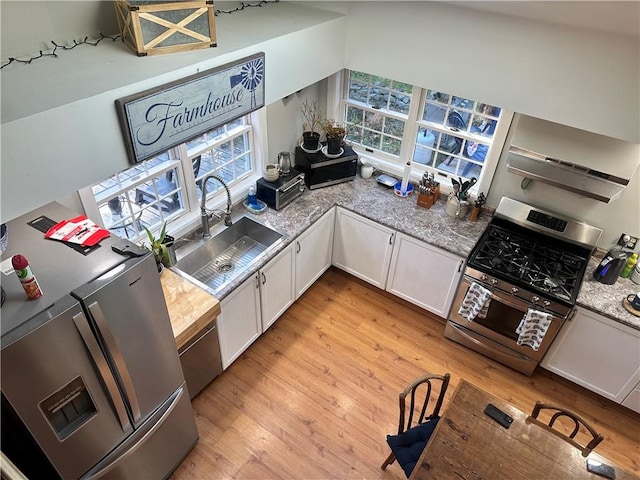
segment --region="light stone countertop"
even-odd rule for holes
[[[598,265],[603,256],[603,252],[597,252],[590,259],[576,303],[581,306],[607,317],[616,320],[637,330],[640,330],[640,318],[630,313],[623,307],[622,302],[629,294],[640,292],[640,286],[632,281],[628,278],[619,278],[614,285],[607,285],[599,282],[593,278],[593,272]]]
[[[234,205],[233,217],[245,215],[283,234],[284,240],[278,249],[265,256],[216,295],[221,301],[238,286],[263,266],[331,208],[337,205],[378,223],[465,258],[469,254],[491,219],[491,213],[483,210],[477,222],[450,217],[445,213],[446,195],[441,195],[437,203],[429,209],[416,206],[417,195],[413,194],[406,198],[397,197],[392,190],[377,184],[374,177],[365,180],[358,176],[355,180],[328,187],[305,191],[301,196],[279,211],[268,208],[263,214],[251,214],[240,204]],[[639,286],[627,279],[620,279],[613,286],[605,285],[595,281],[591,274],[600,259],[591,258],[577,301],[578,305],[640,330],[640,319],[625,310],[621,302],[626,295],[640,290]]]

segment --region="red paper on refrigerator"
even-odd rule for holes
[[[96,224],[85,216],[82,215],[69,220],[64,220],[49,229],[45,234],[45,238],[57,240],[70,243],[79,244],[85,246],[94,246],[102,240],[110,235],[109,231]]]

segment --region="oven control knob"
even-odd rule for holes
[[[545,300],[544,302],[543,300],[543,304],[545,307],[549,307],[551,304],[551,302],[547,300]]]
[[[481,281],[486,281],[488,277],[486,274],[482,274],[480,278]]]
[[[517,287],[513,287],[511,288],[512,294],[516,294],[519,290]]]
[[[493,277],[490,281],[490,282],[492,285],[496,285],[498,282],[498,280],[494,278]]]
[[[531,299],[533,303],[536,303],[540,301],[540,297],[536,296],[533,296],[532,299]]]

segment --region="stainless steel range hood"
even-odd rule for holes
[[[532,180],[541,182],[606,203],[613,201],[621,195],[640,163],[640,146],[601,135],[523,115],[517,115],[506,163],[508,171]]]
[[[607,203],[616,199],[624,190],[629,181],[603,172],[579,166],[568,162],[550,158],[538,153],[533,152],[511,145],[507,160],[507,168],[509,172],[518,174],[527,178],[545,183],[591,198]]]

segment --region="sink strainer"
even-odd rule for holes
[[[219,273],[227,273],[233,269],[234,267],[233,263],[229,262],[222,262],[222,263],[216,266],[216,271]]]

